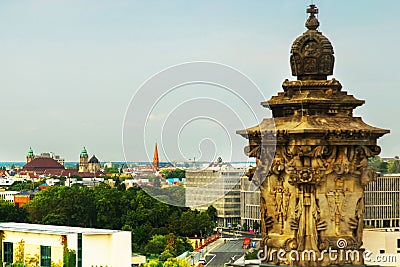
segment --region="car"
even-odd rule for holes
[[[197,263],[204,265],[206,265],[207,264],[205,259],[199,259],[199,262]]]

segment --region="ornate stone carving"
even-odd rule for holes
[[[307,12],[311,14],[306,23],[308,30],[294,41],[291,51],[292,54],[290,59],[291,63],[292,73],[294,76],[298,76],[298,80],[326,80],[326,75],[333,75],[334,58],[333,54],[334,54],[333,48],[329,40],[318,31],[319,22],[315,15],[318,14],[318,9],[316,9],[315,5],[311,5]]]
[[[348,243],[346,249],[354,249],[362,253],[362,237],[364,201],[363,194],[365,186],[376,177],[376,173],[368,167],[368,158],[380,154],[380,149],[377,145],[377,139],[390,131],[371,126],[363,122],[361,118],[353,117],[353,109],[365,103],[342,91],[341,83],[335,79],[326,80],[327,75],[332,74],[334,61],[332,45],[327,38],[317,31],[319,23],[315,15],[319,12],[313,4],[308,10],[310,16],[306,23],[308,30],[293,43],[291,61],[293,75],[299,76],[297,81],[285,80],[282,86],[284,91],[263,104],[272,110],[274,119],[264,119],[260,125],[238,132],[249,140],[249,146],[244,149],[247,156],[256,158],[257,166],[249,170],[248,175],[254,183],[260,185],[261,195],[261,210],[262,246],[267,245],[268,249],[265,263],[280,265],[320,266],[337,265],[363,265],[362,259],[341,262],[327,258],[321,251],[329,248],[336,249],[340,248],[339,241]],[[271,253],[280,249],[287,251],[294,249],[299,252],[311,250],[323,258],[320,263],[309,259],[291,259],[288,254],[284,260]],[[275,142],[271,141],[272,137],[276,138]]]

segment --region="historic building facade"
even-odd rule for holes
[[[249,145],[244,149],[247,156],[256,158],[257,166],[249,171],[248,175],[256,185],[260,185],[261,193],[260,203],[261,209],[262,245],[267,247],[264,263],[276,265],[324,266],[335,265],[363,265],[363,257],[342,260],[334,259],[322,251],[329,249],[342,249],[345,242],[345,249],[363,253],[362,243],[364,216],[364,188],[368,183],[376,178],[376,174],[368,165],[368,158],[380,154],[380,148],[377,144],[377,139],[390,131],[370,126],[363,122],[361,118],[353,116],[353,110],[365,103],[342,90],[342,85],[335,79],[327,80],[328,76],[333,74],[334,60],[334,52],[330,41],[318,30],[319,22],[316,15],[318,11],[315,5],[311,5],[307,10],[309,17],[306,22],[307,31],[297,38],[292,45],[290,60],[293,76],[298,76],[296,81],[285,80],[282,85],[283,91],[262,104],[272,110],[273,119],[264,119],[260,125],[237,132],[249,140]],[[318,259],[311,257],[292,258],[288,252],[283,258],[272,252],[282,250],[289,252],[294,250],[301,254],[306,251],[313,251]]]
[[[88,164],[88,155],[87,151],[85,147],[83,147],[81,152],[80,155],[80,159],[78,172],[87,172],[89,171]]]

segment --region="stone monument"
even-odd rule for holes
[[[249,140],[249,145],[244,149],[247,156],[256,158],[257,166],[248,172],[249,179],[260,185],[261,195],[260,204],[261,208],[262,248],[267,248],[262,263],[266,266],[274,265],[293,266],[323,266],[340,265],[363,266],[362,237],[363,233],[364,187],[378,175],[368,165],[368,158],[380,154],[380,148],[377,144],[377,139],[390,131],[370,126],[363,122],[361,118],[353,116],[353,110],[364,103],[343,90],[339,81],[333,78],[328,81],[327,76],[332,75],[335,61],[333,48],[330,41],[319,31],[318,10],[315,5],[310,5],[306,12],[310,14],[305,25],[307,30],[294,41],[291,50],[290,62],[293,76],[298,76],[296,81],[285,80],[282,85],[283,91],[262,104],[272,110],[273,118],[263,120],[259,125],[237,132]],[[337,251],[329,255],[329,251]]]

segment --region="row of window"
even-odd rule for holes
[[[400,190],[400,177],[388,177],[382,176],[384,177],[378,177],[376,181],[369,183],[367,187],[366,186],[366,191],[394,191],[399,192]]]
[[[6,264],[10,264],[14,263],[14,246],[12,242],[4,242],[3,245],[3,260]],[[51,267],[51,247],[49,246],[40,246],[40,266],[47,267]]]

